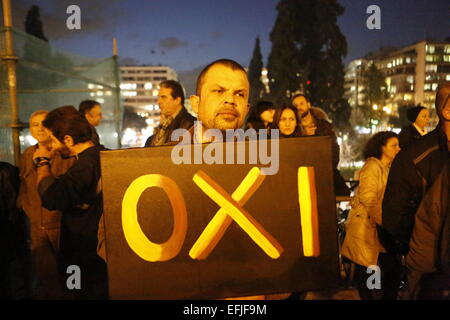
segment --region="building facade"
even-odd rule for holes
[[[384,76],[387,90],[387,98],[384,106],[379,106],[393,115],[398,115],[398,107],[404,105],[415,105],[420,104],[428,108],[433,112],[436,92],[439,84],[445,81],[450,81],[450,42],[422,41],[409,46],[394,50],[382,51],[368,55],[364,58],[355,60],[349,63],[346,69],[345,84],[346,96],[351,106],[357,109],[364,101],[364,76],[362,70],[371,64],[374,63]]]
[[[130,108],[145,120],[148,127],[141,132],[137,132],[131,128],[124,128],[122,143],[123,145],[133,147],[142,146],[148,136],[152,135],[154,130],[159,124],[160,112],[157,102],[159,90],[159,85],[162,81],[169,80],[174,80],[178,81],[178,75],[173,69],[167,66],[160,66],[141,65],[139,66],[120,66],[121,80],[120,88],[122,96],[124,100],[124,109]]]

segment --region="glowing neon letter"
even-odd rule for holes
[[[185,239],[187,228],[187,215],[184,198],[177,184],[171,179],[165,176],[157,174],[150,174],[138,178],[132,182],[126,191],[122,203],[122,225],[126,240],[130,247],[138,256],[147,261],[155,262],[160,261],[168,261],[177,255],[180,251]],[[139,199],[142,194],[146,189],[153,187],[158,187],[163,189],[168,196],[172,207],[174,218],[174,229],[171,236],[165,243],[157,244],[150,241],[143,232],[138,221],[137,207]]]
[[[201,190],[215,202],[234,220],[238,223],[238,224],[267,255],[273,259],[279,258],[283,251],[283,247],[244,209],[242,208],[241,204],[231,197],[226,191],[207,175],[203,171],[199,171],[194,175],[193,180]],[[202,236],[210,238],[213,243],[206,243],[200,244],[196,243],[190,253],[190,257],[202,259],[202,250],[196,247],[204,247],[207,255],[217,243],[221,236],[214,237],[214,234],[204,235],[203,233]],[[223,233],[225,230],[220,230],[221,225],[216,225],[214,222],[212,226],[208,225],[211,231],[216,230]],[[241,200],[247,201],[254,191],[247,191],[242,196]],[[245,191],[245,180],[242,187],[239,191]],[[218,221],[224,218],[219,216]]]
[[[318,220],[317,198],[317,194],[315,182],[315,172],[313,167],[299,167],[298,172],[298,191],[300,210],[302,233],[303,252],[305,257],[316,257],[320,255],[319,233]]]

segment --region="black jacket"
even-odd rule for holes
[[[399,141],[401,149],[406,149],[410,144],[415,142],[421,138],[421,134],[417,131],[416,127],[412,124],[409,125],[404,127],[403,126],[402,130],[399,135]]]
[[[100,176],[100,151],[105,149],[100,146],[94,146],[87,149],[78,155],[78,159],[69,170],[58,178],[51,176],[44,178],[39,184],[38,189],[42,202],[42,206],[49,210],[60,210],[62,215],[61,222],[61,254],[70,256],[77,255],[88,257],[95,257],[96,255],[98,226],[100,217],[102,213],[102,200]]]
[[[425,196],[418,209],[415,219],[415,223],[410,243],[410,250],[406,258],[406,263],[409,270],[421,273],[432,273],[437,271],[439,274],[450,275],[450,205],[449,207],[450,195],[449,181],[450,158],[443,170]]]
[[[173,131],[180,128],[183,129],[190,129],[193,125],[196,118],[189,114],[187,110],[183,107],[179,113],[173,120],[168,127],[165,133],[165,137],[164,142],[166,144],[170,142],[171,142],[171,135]],[[153,139],[155,135],[151,135],[147,140],[145,144],[145,147],[150,147]],[[155,129],[158,130],[159,128]]]
[[[20,217],[16,205],[16,201],[19,190],[19,169],[5,162],[0,162],[0,265],[9,261],[23,239],[24,231],[19,228],[18,219]],[[0,275],[1,277],[6,275]]]
[[[436,129],[421,138],[416,142],[405,149],[401,150],[392,163],[384,196],[382,211],[382,224],[383,230],[380,234],[380,240],[385,247],[389,247],[393,250],[403,253],[408,252],[408,245],[414,224],[415,214],[424,195],[433,184],[441,172],[448,159],[450,153],[448,148],[446,135],[439,124]]]

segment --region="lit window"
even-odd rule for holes
[[[411,84],[414,82],[414,77],[412,76],[408,76],[407,78],[407,82]]]
[[[444,59],[442,59],[446,62],[450,62],[450,55],[444,55]]]
[[[427,83],[424,85],[424,90],[427,91],[429,91],[431,88],[431,84]]]
[[[430,45],[429,47],[427,44],[426,49],[427,53],[433,54],[435,51],[435,46]]]
[[[428,64],[430,65],[426,65],[426,72],[437,72],[437,65],[435,64]]]
[[[411,58],[410,57],[406,57],[406,64],[410,64],[411,62]]]
[[[426,61],[429,62],[433,62],[433,60],[434,60],[432,55],[427,55],[426,57]]]
[[[450,45],[446,45],[444,51],[446,54],[450,54]]]
[[[446,77],[446,81],[450,81],[450,74],[447,74]]]
[[[133,90],[137,88],[137,85],[136,84],[128,83],[123,83],[121,84],[120,85],[120,89],[125,90]]]
[[[438,87],[438,84],[437,83],[433,83],[432,86],[432,91],[436,91]]]

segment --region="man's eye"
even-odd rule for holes
[[[244,93],[237,93],[236,95],[240,97],[244,97]]]

